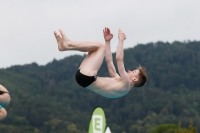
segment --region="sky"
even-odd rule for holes
[[[200,0],[108,0],[61,0],[57,1],[53,0],[44,0],[38,1],[28,0],[0,0],[0,68],[6,68],[15,65],[20,65],[29,64],[35,62],[40,65],[44,65],[55,59],[59,60],[71,55],[78,54],[83,55],[84,53],[73,51],[58,52],[57,43],[53,34],[53,32],[62,29],[71,40],[76,41],[91,41],[104,42],[103,35],[103,28],[108,27],[114,35],[114,37],[111,42],[112,47],[112,52],[116,52],[117,45],[118,41],[117,32],[119,28],[126,34],[127,38],[124,43],[124,48],[131,48],[137,45],[137,44],[161,41],[166,42],[193,40],[200,41]]]

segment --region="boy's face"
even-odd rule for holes
[[[132,71],[128,70],[127,73],[132,80],[138,80],[139,76],[139,70],[137,69]]]

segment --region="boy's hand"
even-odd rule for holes
[[[105,28],[103,31],[105,41],[109,41],[113,38],[113,34],[110,33],[110,29],[109,28]]]
[[[118,31],[118,39],[121,40],[125,40],[126,38],[125,32],[124,34],[121,30],[120,28]]]

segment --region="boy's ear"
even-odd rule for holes
[[[139,80],[136,78],[132,78],[133,83],[134,82],[137,82]]]
[[[137,82],[138,80],[138,78],[133,78],[132,81]]]

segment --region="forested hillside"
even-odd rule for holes
[[[54,60],[44,66],[40,66],[36,63],[29,64],[21,66],[14,66],[4,69],[0,69],[0,84],[4,85],[10,92],[12,100],[10,104],[6,109],[8,113],[7,118],[0,122],[0,133],[87,133],[88,126],[93,109],[97,106],[101,106],[105,112],[107,120],[107,124],[113,133],[149,133],[159,125],[167,123],[172,124],[177,124],[180,120],[183,127],[188,127],[191,118],[194,124],[200,131],[200,108],[199,104],[200,100],[200,41],[177,42],[177,41],[172,43],[162,42],[144,44],[140,44],[132,48],[124,49],[124,60],[126,69],[134,69],[139,65],[144,66],[147,70],[148,78],[148,82],[144,87],[134,88],[124,97],[116,99],[111,99],[105,98],[79,86],[74,79],[75,73],[84,57],[79,55],[70,56],[60,60]],[[105,62],[104,62],[98,74],[100,76],[108,76],[108,73]],[[116,57],[114,52],[113,57]]]

